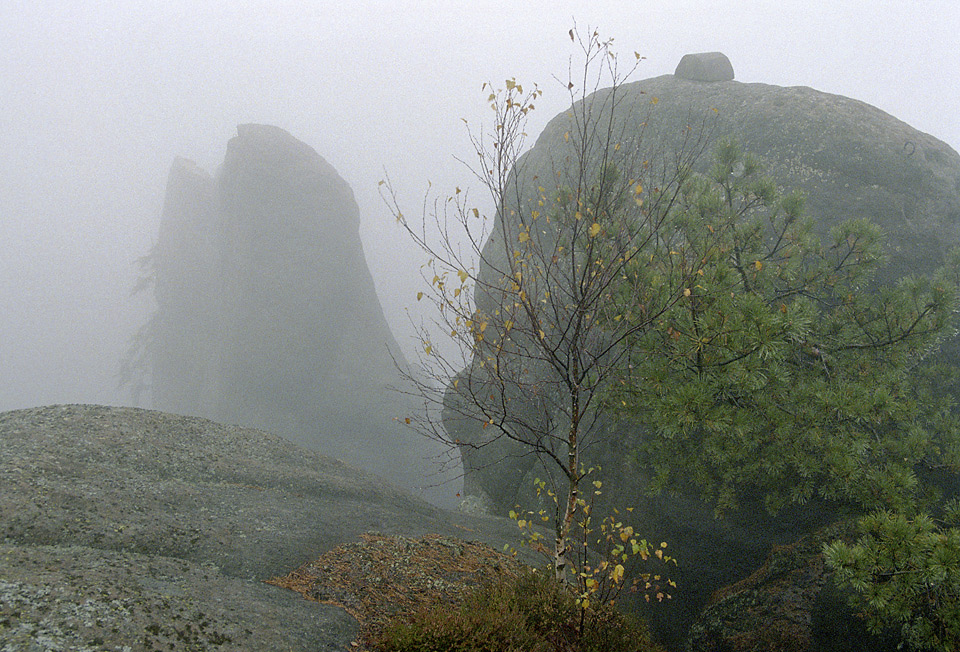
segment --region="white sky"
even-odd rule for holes
[[[455,1],[197,0],[1,0],[0,5],[0,410],[57,402],[123,403],[113,380],[124,344],[150,308],[149,301],[126,298],[135,276],[133,261],[147,250],[156,234],[167,172],[174,156],[187,156],[213,172],[239,122],[278,124],[319,151],[354,188],[363,220],[361,234],[387,317],[402,344],[410,344],[403,308],[414,303],[419,262],[378,197],[377,182],[387,169],[409,214],[419,208],[429,179],[440,192],[470,185],[469,174],[453,159],[472,154],[461,117],[476,125],[489,117],[480,84],[516,76],[522,84],[538,83],[546,92],[529,126],[532,137],[563,107],[565,95],[551,77],[564,75],[571,47],[566,31],[574,24],[600,28],[625,56],[635,51],[647,57],[637,79],[671,73],[684,53],[720,50],[730,57],[738,80],[807,86],[864,100],[960,149],[960,4],[955,0],[768,0],[665,0],[528,2]]]

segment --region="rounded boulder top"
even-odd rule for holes
[[[710,52],[706,53],[687,54],[683,56],[675,71],[674,76],[680,78],[694,81],[709,82],[730,81],[734,79],[734,71],[731,63],[727,56],[720,52]]]

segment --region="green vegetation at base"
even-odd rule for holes
[[[514,578],[505,578],[479,589],[456,609],[439,603],[408,618],[398,618],[386,628],[375,642],[376,649],[385,652],[655,652],[660,650],[651,640],[645,627],[609,605],[584,612],[576,603],[576,594],[566,586],[556,582],[552,575],[527,570]]]

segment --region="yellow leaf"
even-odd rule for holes
[[[462,283],[465,282],[468,277],[468,273],[467,272],[463,270],[458,270],[458,275]]]
[[[539,335],[541,339],[543,339],[545,338],[545,334],[543,330],[541,328],[539,331]]]
[[[588,232],[590,237],[595,237],[600,233],[601,229],[600,225],[598,223],[594,222],[590,228]]]
[[[479,218],[479,212],[477,208],[473,208],[472,211],[474,215],[474,217]]]
[[[454,291],[454,296],[455,298],[458,297],[461,292],[461,288],[455,288]]]
[[[521,232],[518,236],[519,242],[523,243],[529,241],[530,237],[528,233],[524,231],[525,232]]]
[[[519,528],[523,528],[527,526],[527,521],[523,519],[517,520],[517,524]]]
[[[505,81],[506,86],[507,90],[512,90],[516,87],[516,83],[514,79],[510,79]]]
[[[616,143],[614,149],[615,152],[620,150],[621,146],[621,144],[620,143]]]
[[[404,419],[405,423],[409,425],[411,423],[411,419],[408,417]]]
[[[578,210],[575,214],[575,219],[578,220],[582,219],[582,213],[579,211]]]
[[[650,102],[651,104],[655,105],[659,102],[659,98],[657,97],[653,97]]]
[[[580,601],[580,607],[585,610],[588,609],[590,604],[589,599],[585,598],[584,598]]]
[[[564,138],[565,142],[568,142],[569,140],[569,136],[570,136],[569,132],[567,132],[564,134]]]
[[[432,351],[432,346],[428,344],[426,344],[424,348],[426,354],[429,355]]]
[[[685,288],[683,294],[685,297],[689,297],[691,295],[691,291],[689,288]]]
[[[611,574],[613,580],[618,583],[622,580],[624,573],[624,566],[618,563]]]
[[[423,296],[423,292],[422,291],[417,293],[417,300],[419,301],[421,300]]]
[[[758,260],[756,261],[755,261],[754,265],[757,271],[759,271],[762,269],[763,265],[762,261]]]

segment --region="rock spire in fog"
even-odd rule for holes
[[[152,323],[152,342],[147,345],[152,371],[153,408],[271,430],[379,474],[411,490],[435,483],[425,443],[396,424],[394,418],[413,409],[388,388],[401,382],[393,359],[403,360],[384,317],[364,255],[359,234],[359,212],[350,186],[311,148],[278,127],[251,124],[238,126],[238,135],[230,140],[222,167],[215,179],[185,159],[176,159],[171,170],[154,259],[157,313]]]

